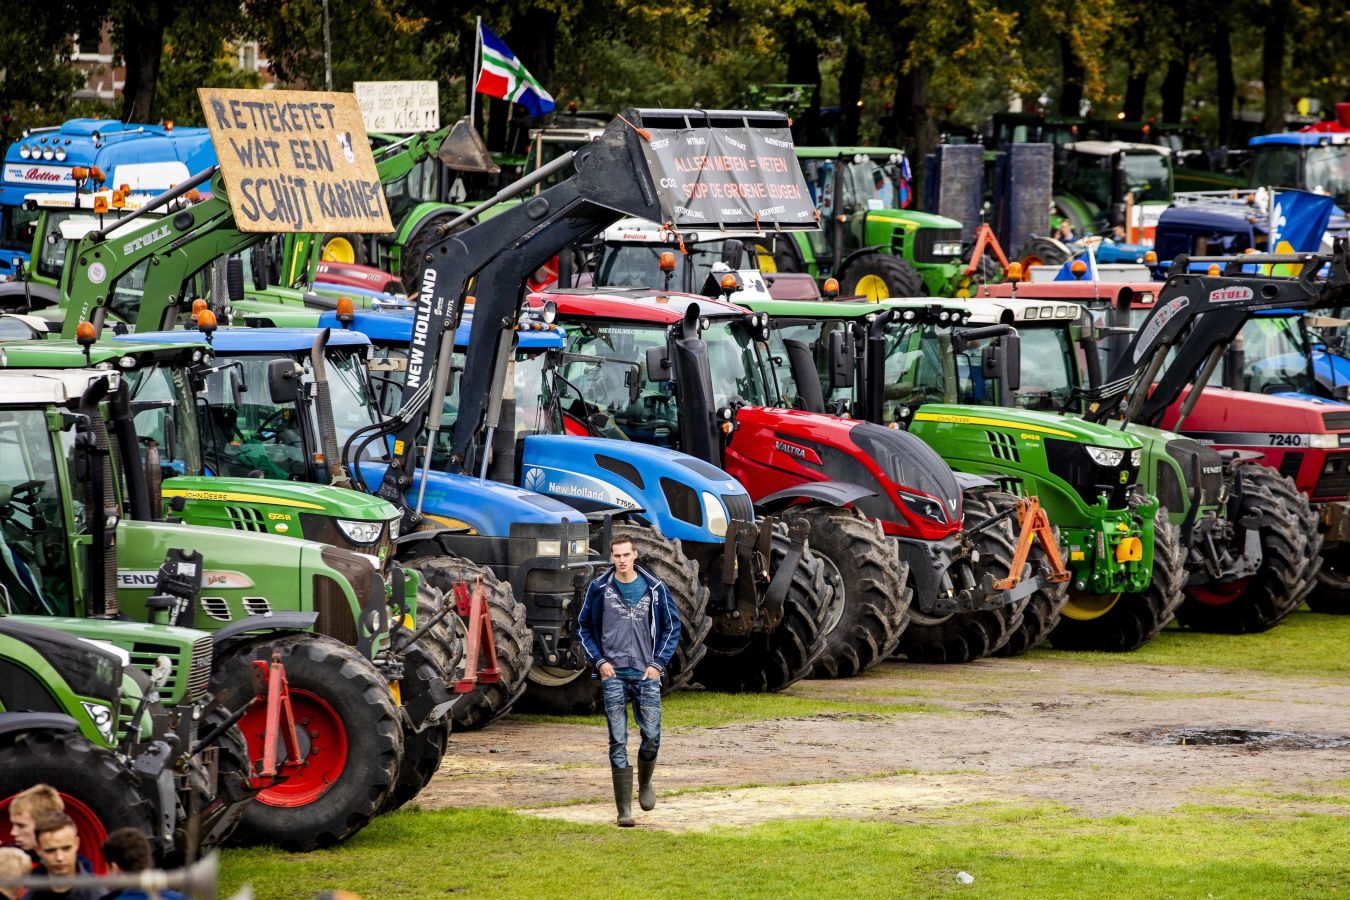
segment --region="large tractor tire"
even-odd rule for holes
[[[1020,626],[1026,600],[994,609],[960,613],[932,614],[923,612],[916,602],[910,609],[910,624],[901,637],[896,653],[912,662],[945,664],[969,662],[990,655],[1000,648]],[[1005,520],[978,533],[974,539],[979,563],[961,560],[947,573],[958,589],[979,584],[986,571],[997,580],[1010,573],[1015,537],[1010,524]],[[963,528],[971,528],[996,514],[997,510],[980,492],[966,491],[963,497]],[[1022,577],[1029,577],[1030,565],[1024,567]]]
[[[1333,548],[1324,549],[1321,569],[1318,575],[1318,583],[1306,599],[1306,603],[1313,612],[1336,615],[1350,615],[1350,549],[1343,545],[1339,545]]]
[[[137,777],[113,752],[95,745],[75,732],[31,731],[0,738],[0,837],[8,839],[10,830],[8,807],[15,794],[39,784],[48,784],[62,795],[66,813],[75,821],[81,844],[81,851],[102,871],[103,863],[99,847],[110,832],[123,827],[131,827],[151,837],[156,834],[154,807],[142,792]]]
[[[756,632],[743,639],[721,640],[710,634],[707,654],[697,669],[695,680],[710,690],[732,693],[780,691],[810,675],[817,660],[825,648],[824,624],[831,602],[831,590],[824,576],[824,566],[807,545],[794,568],[784,602],[783,619],[772,633]],[[777,531],[772,538],[769,572],[776,573],[790,546],[787,535]]]
[[[339,843],[361,829],[381,810],[397,779],[403,748],[400,718],[387,682],[375,666],[346,644],[310,633],[262,636],[218,660],[211,684],[218,701],[234,709],[253,695],[252,661],[270,661],[276,652],[284,663],[304,766],[300,772],[262,790],[246,809],[235,836],[242,842],[274,844],[286,850],[304,852]],[[266,712],[256,705],[239,720],[253,761],[262,759]]]
[[[348,264],[365,265],[367,261],[367,253],[366,236],[348,233],[332,233],[323,235],[320,241],[320,256],[322,260]]]
[[[1044,583],[1028,599],[1023,611],[1021,624],[1011,630],[1005,643],[995,651],[994,655],[1006,657],[1018,656],[1044,643],[1061,620],[1062,612],[1069,600],[1069,583]],[[1038,577],[1051,571],[1048,553],[1038,538],[1032,542],[1028,555],[1028,561],[1031,567],[1030,577]],[[1015,495],[1003,492],[986,492],[984,496],[998,512],[1017,507],[1019,500]],[[1051,526],[1055,539],[1059,540],[1059,529]],[[1017,522],[1015,515],[1010,520],[1016,534]]]
[[[1013,257],[1021,264],[1024,280],[1029,280],[1029,267],[1039,265],[1062,265],[1073,257],[1073,252],[1068,246],[1059,240],[1051,237],[1033,237]]]
[[[1185,599],[1177,611],[1177,619],[1182,625],[1200,631],[1237,634],[1262,632],[1273,627],[1298,608],[1316,584],[1321,562],[1320,553],[1322,538],[1317,529],[1317,519],[1308,502],[1291,481],[1276,470],[1256,464],[1238,465],[1229,509],[1236,507],[1234,551],[1240,550],[1245,531],[1239,523],[1248,516],[1261,516],[1265,521],[1258,531],[1263,560],[1256,574],[1229,583],[1187,587]]]
[[[425,266],[425,257],[431,247],[443,241],[445,237],[436,235],[436,227],[455,219],[458,214],[446,212],[428,216],[404,244],[401,250],[398,274],[408,295],[412,295],[420,290],[422,276]],[[465,224],[457,231],[469,226]]]
[[[797,514],[789,510],[789,518],[805,521],[809,527],[809,547],[822,564],[832,597],[824,627],[826,648],[815,664],[812,678],[852,677],[868,669],[892,655],[906,626],[913,592],[907,581],[907,566],[899,562],[894,544],[886,537],[879,524],[854,510],[834,507],[810,507]]]
[[[1151,583],[1142,592],[1107,595],[1089,595],[1072,592],[1062,618],[1049,639],[1056,649],[1119,652],[1132,651],[1153,639],[1174,617],[1184,598],[1183,590],[1187,577],[1185,565],[1187,556],[1180,542],[1180,530],[1169,520],[1166,508],[1160,507],[1154,518],[1155,532]]]
[[[462,579],[472,591],[478,577],[482,577],[490,615],[500,677],[496,683],[480,684],[457,700],[450,713],[454,730],[474,730],[484,727],[507,713],[525,692],[532,659],[532,634],[527,624],[525,606],[515,598],[509,585],[502,582],[486,567],[458,557],[446,556],[413,557],[404,563],[416,568],[428,585],[440,591],[448,603],[454,603],[454,585]],[[451,625],[463,632],[467,623],[455,615]],[[458,676],[452,669],[451,680]]]
[[[404,655],[404,674],[399,684],[404,704],[434,689],[439,684],[453,686],[463,658],[463,643],[456,628],[453,612],[419,639]],[[447,748],[452,721],[448,715],[419,732],[415,731],[405,716],[403,724],[404,750],[396,782],[380,812],[388,812],[400,807],[415,797],[437,772]],[[416,623],[418,629],[435,616],[444,604],[453,604],[454,598],[424,585],[417,597]]]
[[[600,680],[593,676],[593,669],[588,665],[578,669],[566,669],[537,663],[530,669],[526,691],[516,706],[519,710],[537,714],[566,716],[594,714],[602,709],[603,698]]]
[[[700,580],[698,566],[684,554],[680,540],[666,540],[654,528],[623,523],[613,525],[611,541],[622,537],[632,541],[638,554],[638,563],[667,585],[680,616],[681,632],[677,648],[667,667],[663,683],[663,693],[687,686],[692,680],[695,668],[706,654],[705,639],[713,624],[708,612],[709,590]]]
[[[926,293],[923,280],[916,269],[906,260],[888,253],[876,252],[860,257],[847,265],[839,277],[841,296],[861,296],[869,300],[880,300],[890,298],[921,297]]]

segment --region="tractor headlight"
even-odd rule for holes
[[[24,145],[19,148],[19,154],[21,158],[26,159],[31,158],[32,152],[27,145]]]
[[[55,155],[54,149],[50,147],[45,147],[42,151],[42,159],[51,161]]]
[[[389,521],[389,538],[391,542],[397,540],[400,534],[401,524],[401,517],[397,516],[390,520]]]
[[[931,498],[909,493],[905,491],[898,491],[900,498],[907,508],[916,515],[926,518],[941,524],[947,524],[947,520],[944,515],[941,503]]]
[[[115,735],[113,725],[113,717],[110,709],[104,705],[81,699],[81,704],[90,717],[105,740],[110,744],[115,743]]]
[[[561,540],[555,539],[539,540],[536,544],[536,556],[541,557],[560,557],[562,544]]]
[[[371,522],[348,520],[336,520],[341,529],[352,542],[359,545],[371,544],[378,540],[385,524],[379,521]]]
[[[1131,466],[1137,468],[1142,465],[1142,448],[1133,450],[1131,454]]]
[[[727,533],[729,522],[724,505],[720,499],[712,493],[705,491],[701,493],[708,530],[716,537],[724,537]]]
[[[1319,434],[1315,433],[1310,435],[1309,442],[1309,447],[1313,449],[1338,449],[1340,438],[1339,434],[1323,433]]]
[[[937,256],[960,257],[962,250],[962,246],[960,241],[940,241],[933,244],[931,252],[933,256]]]
[[[67,155],[66,151],[62,148],[57,148],[55,151],[55,159],[58,161],[63,161],[66,159]]]
[[[1124,459],[1124,451],[1119,449],[1106,448],[1091,446],[1084,447],[1089,455],[1098,465],[1110,468],[1118,467]]]

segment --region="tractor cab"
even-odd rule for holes
[[[1250,178],[1251,187],[1288,187],[1330,195],[1341,209],[1350,208],[1350,125],[1343,125],[1334,131],[1282,133],[1254,137],[1249,141],[1254,154]]]
[[[1158,217],[1171,201],[1173,191],[1170,149],[1164,146],[1111,141],[1087,140],[1062,144],[1055,174],[1055,202],[1058,214],[1069,219],[1078,235],[1097,233],[1116,225],[1123,226],[1127,241],[1151,242]]]

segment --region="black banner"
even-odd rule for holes
[[[665,218],[679,228],[755,229],[760,230],[817,228],[816,213],[795,156],[789,129],[696,127],[685,129],[650,128],[651,139],[641,142]]]

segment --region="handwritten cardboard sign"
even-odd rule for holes
[[[367,132],[372,133],[418,133],[438,130],[440,126],[438,85],[437,81],[382,81],[378,82],[354,82],[353,88]]]
[[[394,229],[354,94],[343,93],[199,88],[199,92],[238,229],[247,232],[387,233]]]

